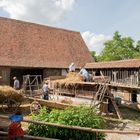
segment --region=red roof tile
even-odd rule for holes
[[[29,67],[34,67],[55,68],[67,68],[71,62],[74,62],[76,65],[78,67],[88,62],[93,62],[93,59],[79,32],[71,31],[63,29],[55,28],[47,26],[31,23],[15,20],[4,18],[0,18],[0,66],[8,66]]]
[[[139,68],[140,66],[140,59],[129,59],[131,60],[127,60],[113,61],[105,62],[101,62],[87,63],[85,67],[89,69],[94,69],[101,68],[99,69],[106,68]]]

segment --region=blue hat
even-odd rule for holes
[[[13,122],[19,122],[23,120],[23,116],[21,115],[12,115],[8,118]]]

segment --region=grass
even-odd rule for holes
[[[126,127],[130,127],[133,126],[132,129],[134,128],[138,129],[138,127],[140,124],[140,111],[138,110],[133,109],[123,106],[119,107],[119,108],[123,118],[124,119],[120,120],[115,118],[109,117],[110,118],[106,117],[105,116],[106,124],[106,129],[116,129],[123,130],[128,128]]]
[[[129,108],[122,106],[121,105],[120,110],[122,114],[123,119],[126,120],[135,121],[140,123],[140,110],[137,110]]]

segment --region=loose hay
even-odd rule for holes
[[[69,86],[73,86],[74,85],[78,82],[82,82],[83,81],[83,77],[79,76],[78,73],[74,72],[69,72],[71,73],[68,73],[65,79],[55,80],[54,83],[55,87],[60,87],[61,85],[61,87],[65,86],[65,87]]]
[[[9,86],[0,86],[0,103],[1,103],[5,100],[9,98],[10,98],[16,101],[17,102],[21,102],[23,100],[23,96],[22,95],[18,93],[18,91],[13,88]]]

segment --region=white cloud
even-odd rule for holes
[[[66,14],[71,10],[72,10],[73,6],[75,2],[75,0],[0,0],[0,7],[9,14],[11,18],[28,21],[35,22],[43,24],[49,24],[54,25],[56,24],[65,18]]]
[[[82,35],[83,38],[86,44],[90,51],[95,51],[97,55],[98,54],[102,51],[102,50],[104,47],[104,43],[108,40],[112,38],[111,36],[106,36],[102,34],[97,35],[93,33],[89,32],[91,31],[85,31],[87,32],[83,32]]]

